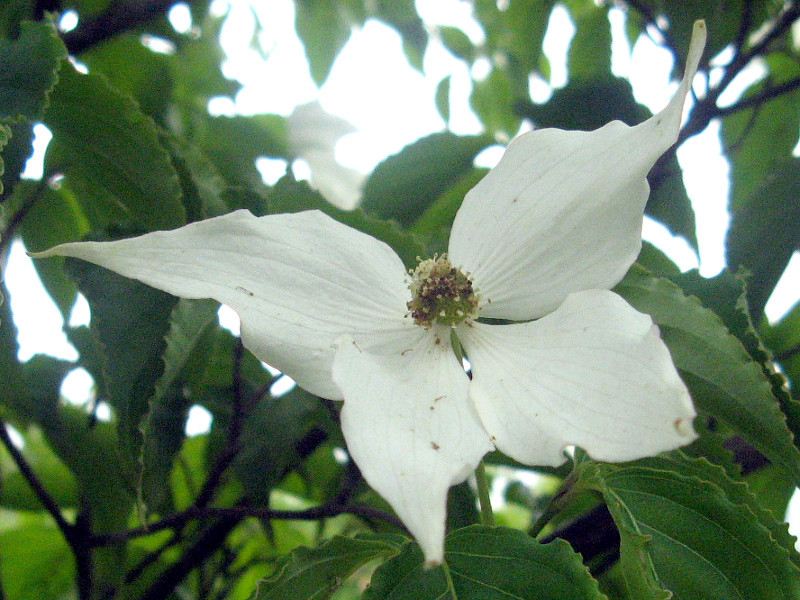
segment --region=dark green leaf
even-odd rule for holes
[[[583,481],[603,494],[620,531],[622,564],[631,595],[640,599],[673,597],[690,600],[759,598],[759,600],[800,598],[800,569],[793,563],[794,551],[785,527],[777,524],[769,513],[759,508],[745,486],[730,481],[722,470],[704,461],[687,461],[676,459],[655,459],[623,466],[593,465],[587,469],[592,473]]]
[[[172,470],[173,461],[184,440],[186,420],[190,399],[180,383],[180,376],[183,370],[191,367],[192,362],[203,364],[206,350],[207,332],[218,324],[218,305],[215,301],[180,299],[172,311],[163,359],[165,366],[164,372],[155,384],[155,390],[149,402],[149,410],[141,426],[143,439],[140,490],[142,500],[147,507],[160,508],[169,496],[169,475]]]
[[[25,168],[28,159],[32,153],[33,129],[29,121],[0,126],[0,173],[3,177],[0,181],[0,202],[4,201],[14,189],[20,179],[21,174]],[[6,136],[10,131],[10,139]]]
[[[416,600],[433,600],[447,598],[458,600],[506,600],[510,598],[546,600],[601,600],[605,598],[599,591],[597,583],[590,575],[580,556],[563,539],[547,544],[541,544],[521,531],[500,527],[472,526],[452,532],[446,539],[445,556],[446,567],[424,568],[422,554],[416,545],[410,544],[397,556],[388,561],[376,570],[370,587],[365,592],[363,600],[379,600],[391,598],[412,598]]]
[[[375,16],[397,30],[403,41],[404,50],[409,63],[419,71],[423,71],[423,59],[428,40],[427,30],[416,10],[414,0],[378,0],[374,5]]]
[[[116,91],[99,75],[81,75],[70,64],[65,64],[59,74],[59,81],[51,96],[51,105],[43,119],[54,135],[48,148],[45,165],[48,173],[65,172],[68,180],[86,194],[78,197],[85,211],[93,217],[115,211],[131,225],[147,230],[166,229],[182,225],[186,221],[178,179],[166,152],[159,142],[156,130],[151,120],[141,113],[133,101]]]
[[[91,328],[103,348],[105,387],[109,395],[108,400],[114,410],[123,456],[129,461],[132,468],[138,464],[142,439],[140,428],[142,418],[148,412],[148,400],[154,392],[156,383],[164,371],[162,357],[166,344],[164,339],[169,329],[170,313],[178,300],[173,296],[84,261],[66,260],[65,266],[89,302],[92,316]]]
[[[56,82],[60,63],[66,56],[66,51],[53,26],[43,22],[34,23],[26,22],[20,25],[19,38],[13,41],[0,38],[0,120],[8,120],[16,122],[22,119],[32,121],[41,119],[50,94]]]
[[[281,179],[270,191],[267,199],[272,213],[293,212],[312,209],[320,210],[341,222],[385,242],[395,250],[406,266],[410,267],[417,264],[416,258],[425,254],[424,248],[414,236],[404,232],[394,223],[375,218],[358,209],[351,211],[344,211],[335,207],[328,202],[317,192],[311,189],[306,182],[298,182],[288,176]]]
[[[702,306],[696,298],[685,296],[681,289],[668,280],[654,277],[635,267],[615,289],[636,308],[651,315],[660,328],[663,337],[699,411],[719,419],[745,438],[767,457],[787,470],[796,481],[800,481],[800,457],[768,381],[758,363],[752,360],[739,340],[733,336],[715,314]]]
[[[289,393],[278,398],[267,397],[257,402],[246,417],[240,441],[241,448],[236,457],[233,467],[248,497],[256,504],[268,504],[270,491],[287,473],[289,469],[298,467],[301,461],[300,443],[322,417],[323,407],[317,398],[298,387]]]
[[[378,537],[348,538],[337,536],[315,548],[299,548],[290,554],[276,570],[276,574],[259,586],[259,598],[266,600],[324,600],[340,587],[345,579],[366,563],[397,554],[398,544]]]
[[[365,210],[385,219],[394,219],[404,226],[410,225],[446,190],[472,170],[475,156],[494,141],[490,136],[459,136],[447,132],[433,134],[406,147],[398,154],[388,158],[377,167],[365,184],[361,206]]]
[[[274,115],[257,115],[250,117],[209,117],[204,124],[204,132],[198,144],[212,161],[223,178],[231,185],[243,185],[257,188],[263,186],[262,178],[255,165],[256,159],[263,156],[290,158],[285,118]]]
[[[442,119],[447,123],[450,118],[450,89],[452,76],[449,76],[442,79],[437,86],[435,98],[437,110]]]

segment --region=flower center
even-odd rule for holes
[[[453,327],[477,315],[480,297],[474,289],[471,279],[460,270],[452,265],[445,255],[421,261],[417,268],[410,272],[412,279],[409,287],[412,293],[412,300],[406,304],[411,316],[418,325],[428,328],[435,323]]]

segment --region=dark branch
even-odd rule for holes
[[[179,0],[128,0],[110,4],[107,11],[97,16],[88,18],[80,23],[75,29],[62,35],[69,54],[79,54],[100,43],[124,32],[137,28],[163,16]]]
[[[298,511],[275,510],[269,508],[244,506],[230,507],[191,507],[184,511],[160,520],[149,525],[133,529],[95,535],[90,539],[91,546],[102,546],[122,542],[134,538],[150,535],[163,530],[181,528],[189,521],[214,518],[235,518],[239,520],[249,517],[278,520],[317,520],[334,517],[344,514],[351,514],[369,519],[383,520],[403,529],[402,523],[394,516],[378,509],[362,505],[342,505],[331,503],[312,508]]]
[[[74,533],[73,526],[66,521],[61,513],[60,507],[56,503],[47,491],[19,449],[15,446],[8,433],[6,424],[0,418],[0,439],[10,454],[20,472],[31,487],[38,499],[55,521],[58,527],[69,543],[72,543]]]

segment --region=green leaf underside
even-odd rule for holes
[[[447,537],[445,552],[446,567],[425,568],[421,552],[415,544],[410,544],[397,556],[389,560],[375,571],[371,585],[364,593],[363,600],[377,600],[401,598],[413,598],[417,600],[430,600],[448,598],[468,600],[479,598],[483,600],[517,599],[560,600],[567,598],[577,600],[601,600],[606,597],[600,593],[597,583],[590,575],[579,554],[575,553],[565,541],[557,540],[544,546],[521,531],[500,527],[491,528],[477,525],[455,531]]]
[[[800,573],[793,553],[791,536],[766,511],[757,508],[743,485],[731,482],[720,469],[704,461],[685,462],[678,459],[652,459],[623,466],[593,465],[586,467],[584,482],[602,492],[619,530],[621,538],[621,562],[632,598],[663,598],[733,600],[756,598],[760,600],[800,598]],[[681,473],[665,469],[678,467]]]
[[[800,456],[772,391],[770,382],[766,378],[759,364],[750,357],[739,340],[730,334],[725,326],[713,312],[703,307],[695,297],[686,297],[679,287],[668,280],[651,276],[642,269],[635,266],[615,289],[638,310],[650,314],[661,330],[662,335],[699,411],[721,420],[747,440],[772,461],[782,466],[796,481],[800,483]]]
[[[81,75],[70,64],[65,64],[59,74],[59,81],[51,96],[51,107],[45,112],[44,121],[53,133],[53,139],[48,147],[45,161],[47,173],[65,172],[69,183],[84,193],[79,197],[85,212],[99,227],[115,220],[146,230],[167,229],[182,225],[185,221],[185,212],[180,200],[181,191],[177,175],[164,148],[160,145],[154,123],[140,111],[132,100],[116,91],[100,75]]]

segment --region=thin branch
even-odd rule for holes
[[[717,117],[724,117],[749,108],[755,107],[775,99],[784,94],[797,90],[800,86],[800,78],[796,78],[770,87],[757,94],[741,100],[735,104],[728,107],[717,109]]]
[[[787,31],[800,16],[800,7],[792,2],[778,18],[771,30],[766,33],[762,39],[746,52],[739,52],[727,67],[723,76],[719,83],[714,89],[709,91],[709,96],[715,102],[731,82],[744,68],[750,61],[764,53],[769,45],[778,37]]]
[[[10,244],[13,240],[17,230],[21,225],[25,218],[41,198],[48,184],[47,178],[43,177],[31,191],[30,195],[26,198],[19,208],[9,219],[0,235],[0,257],[4,257]]]
[[[788,348],[788,349],[775,354],[774,359],[780,362],[785,361],[794,356],[800,353],[800,342],[792,347]]]
[[[119,543],[135,538],[150,535],[166,529],[182,528],[188,521],[215,518],[236,518],[240,520],[247,517],[277,520],[319,520],[349,514],[365,518],[382,520],[404,529],[402,523],[394,516],[378,509],[363,505],[340,505],[332,503],[299,511],[279,510],[261,507],[238,506],[234,507],[191,507],[182,512],[166,517],[147,526],[95,535],[90,538],[89,543],[95,547]]]
[[[68,543],[72,544],[74,535],[74,527],[65,520],[58,505],[48,492],[23,455],[15,445],[9,436],[6,423],[0,418],[0,439],[11,455],[17,467],[34,492],[38,499],[55,521]]]

